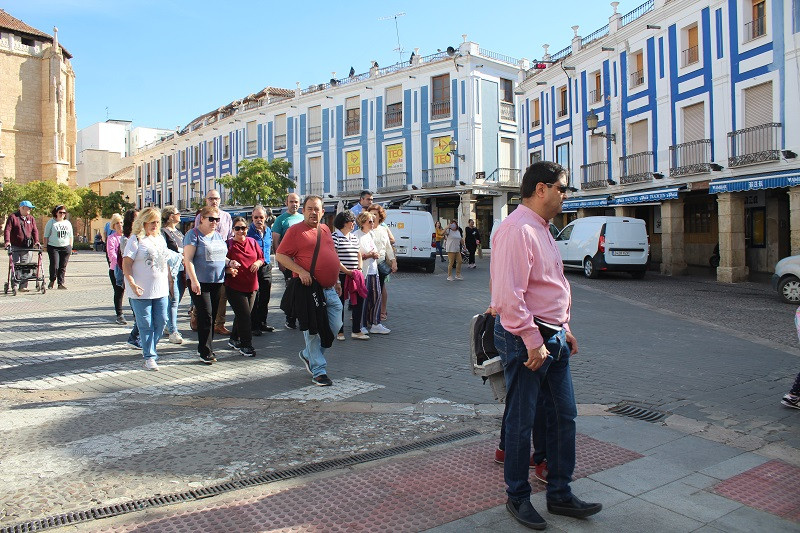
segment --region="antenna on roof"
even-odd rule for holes
[[[402,57],[404,50],[402,47],[400,42],[398,18],[406,15],[406,12],[400,12],[393,15],[378,18],[379,21],[386,20],[394,19],[396,27],[397,43],[397,47],[393,50],[398,53],[400,58],[399,62],[402,63],[403,61]]]

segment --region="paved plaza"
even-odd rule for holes
[[[492,461],[502,407],[493,400],[489,386],[470,374],[466,333],[470,317],[488,306],[488,259],[479,260],[479,269],[464,271],[464,282],[446,282],[444,272],[402,271],[391,276],[388,336],[336,342],[328,355],[333,387],[314,387],[297,356],[303,335],[284,328],[278,305],[283,285],[276,274],[269,321],[277,330],[254,339],[257,358],[244,358],[216,339],[217,364],[200,365],[184,302],[180,316],[184,345],[159,344],[160,372],[144,371],[140,354],[125,344],[129,328],[115,325],[110,284],[103,255],[84,251],[70,260],[66,291],[0,297],[0,532],[21,531],[48,516],[66,531],[418,531],[521,531],[505,510],[502,467]],[[581,498],[603,502],[604,512],[583,522],[543,513],[553,531],[800,531],[800,412],[779,405],[800,367],[792,306],[780,303],[768,284],[723,285],[702,277],[671,278],[654,274],[639,282],[622,275],[590,280],[569,273],[573,289],[573,328],[581,348],[572,363],[579,414],[578,463],[573,488]],[[625,405],[648,410],[658,420],[652,423],[612,413]],[[532,503],[546,510],[540,485]]]

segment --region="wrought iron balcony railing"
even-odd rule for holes
[[[257,153],[258,141],[256,140],[248,140],[246,144],[246,154],[249,155],[253,155]]]
[[[694,46],[682,51],[682,65],[684,67],[699,61],[699,46]]]
[[[349,178],[340,181],[340,185],[339,196],[346,197],[354,196],[358,196],[362,190],[364,190],[364,178]]]
[[[353,118],[351,119],[347,119],[345,123],[345,136],[358,135],[360,132],[360,118]]]
[[[501,120],[514,121],[516,120],[515,115],[515,107],[513,103],[506,102],[500,101],[500,116]]]
[[[762,125],[738,130],[728,133],[729,162],[728,166],[732,168],[765,162],[781,160],[781,152],[782,123],[769,123]]]
[[[531,126],[532,128],[539,127],[541,124],[541,120],[539,119],[534,119],[533,121],[532,119]]]
[[[287,138],[286,134],[278,134],[280,135],[275,135],[274,140],[274,150],[285,150],[287,147]]]
[[[592,103],[600,102],[603,98],[602,94],[602,90],[596,89],[589,92],[589,102]]]
[[[520,169],[512,168],[496,168],[485,181],[487,182],[494,182],[501,186],[518,187],[520,186]]]
[[[636,87],[640,85],[644,84],[644,70],[638,70],[630,74],[630,83],[631,87]]]
[[[710,139],[703,139],[670,146],[670,177],[677,177],[711,172],[711,143]]]
[[[324,183],[320,182],[306,181],[304,189],[304,196],[314,195],[319,196],[324,195]]]
[[[448,98],[447,100],[437,101],[432,102],[431,107],[431,118],[436,119],[445,118],[450,116],[450,101]]]
[[[622,184],[628,184],[652,181],[654,176],[653,163],[653,151],[648,151],[629,155],[624,157],[620,157],[620,180]]]
[[[560,118],[566,116],[568,112],[567,108],[565,108],[557,110],[557,117]]]
[[[749,22],[744,25],[744,34],[745,42],[747,42],[762,36],[766,34],[766,24],[765,17],[761,16]]]
[[[405,190],[407,185],[407,172],[393,172],[377,176],[377,188],[378,192],[387,192]]]
[[[403,120],[403,115],[402,110],[396,111],[387,111],[385,117],[385,128],[397,127],[402,126]]]
[[[581,189],[591,189],[607,187],[608,185],[608,161],[600,161],[584,165],[581,165]]]
[[[440,167],[432,169],[426,169],[422,171],[422,188],[432,188],[454,186],[456,185],[455,178],[455,167]]]
[[[315,142],[319,142],[321,139],[321,126],[310,126],[308,129],[308,142],[310,143]]]

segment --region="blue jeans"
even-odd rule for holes
[[[537,371],[531,371],[522,364],[528,359],[526,348],[521,338],[505,331],[498,316],[495,325],[495,344],[503,364],[507,390],[505,424],[505,449],[504,474],[509,498],[517,502],[530,499],[529,469],[531,434],[535,417],[546,416],[546,452],[548,467],[547,500],[553,502],[563,502],[571,499],[572,495],[569,485],[575,467],[575,444],[577,411],[569,366],[569,349],[563,330],[550,338],[545,345],[551,355]],[[543,395],[543,412],[536,412],[539,395]]]
[[[321,345],[321,340],[319,334],[311,335],[306,329],[303,333],[306,346],[302,351],[303,356],[309,361],[313,377],[317,377],[321,375],[327,374],[326,367],[326,360],[324,356],[325,349]],[[333,288],[325,288],[324,293],[326,299],[328,319],[331,331],[335,335],[342,326],[343,322],[342,310],[344,306]]]
[[[168,295],[161,298],[149,299],[137,299],[131,298],[130,302],[135,314],[136,324],[139,330],[144,358],[150,358],[157,359],[156,346],[163,333],[167,318]]]
[[[169,297],[168,313],[167,318],[167,329],[170,334],[177,332],[177,323],[178,307],[184,291],[185,287],[181,281],[184,275],[184,271],[180,270],[173,278],[173,293],[174,297]]]

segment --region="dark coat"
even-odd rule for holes
[[[307,331],[312,335],[319,334],[322,348],[328,348],[332,346],[334,339],[334,334],[331,330],[328,318],[326,298],[322,287],[316,280],[312,280],[312,284],[308,286],[303,285],[299,277],[293,277],[288,282],[280,306],[281,310],[288,316],[297,318],[300,331]]]

